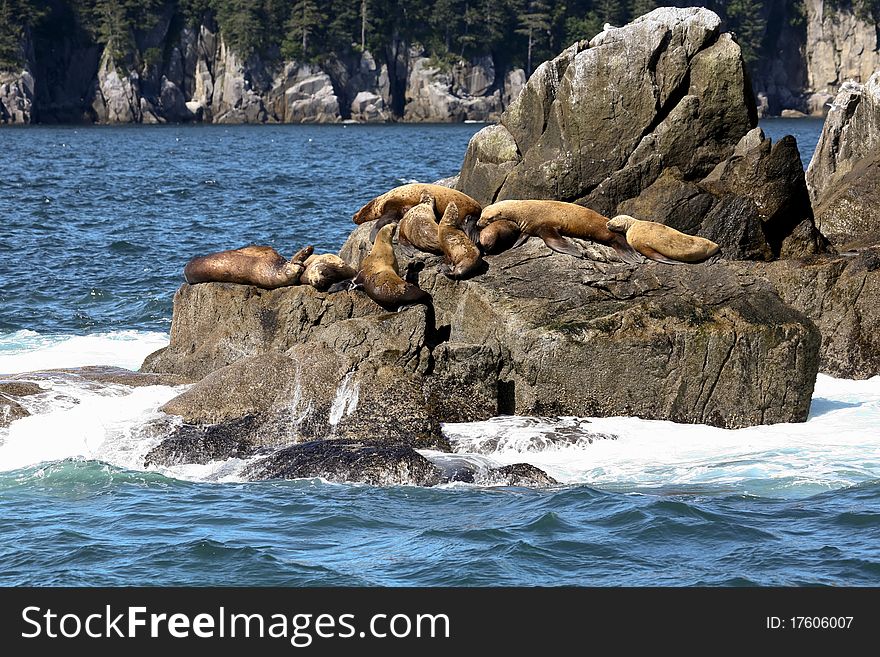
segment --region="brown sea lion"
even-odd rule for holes
[[[455,202],[450,202],[447,206],[440,223],[438,231],[440,241],[445,257],[444,262],[437,270],[454,279],[463,278],[475,272],[484,265],[479,249],[464,232],[461,227],[463,222]]]
[[[288,261],[271,246],[248,246],[239,249],[224,251],[196,257],[190,260],[184,268],[184,276],[188,284],[211,282],[224,282],[244,284],[269,289],[297,285],[305,268],[304,262],[313,253],[313,246],[308,246],[300,250]]]
[[[356,276],[357,271],[346,263],[342,258],[333,254],[316,254],[309,257],[305,262],[305,268],[300,278],[300,283],[310,285],[323,292],[328,290],[331,286],[342,281],[349,280]]]
[[[479,243],[484,253],[489,254],[494,254],[502,252],[512,247],[516,242],[520,236],[520,230],[518,224],[508,220],[498,220],[491,223],[483,229],[479,231]]]
[[[482,209],[479,203],[465,194],[454,189],[440,185],[423,183],[411,183],[393,189],[373,199],[352,216],[354,223],[361,224],[369,221],[378,220],[371,233],[371,239],[375,239],[375,235],[382,226],[391,221],[399,221],[408,209],[420,203],[422,192],[429,192],[435,199],[436,211],[440,213],[444,212],[448,203],[453,200],[458,206],[460,214],[466,218],[469,216],[478,217]]]
[[[688,235],[670,227],[656,222],[639,220],[627,215],[618,215],[607,222],[608,229],[625,235],[629,244],[644,256],[658,262],[669,264],[694,263],[703,261],[719,252],[719,245],[702,237]]]
[[[496,221],[504,219],[517,223],[522,234],[514,247],[519,246],[532,236],[539,236],[551,250],[582,258],[581,249],[564,237],[570,237],[588,240],[612,247],[623,261],[632,264],[639,264],[643,259],[627,242],[623,235],[609,230],[606,225],[609,219],[588,208],[576,204],[551,200],[505,200],[490,205],[483,209],[477,226],[483,228]]]
[[[429,192],[423,191],[419,203],[408,210],[403,216],[398,225],[398,241],[403,247],[411,246],[421,251],[440,255],[445,252],[439,241],[438,228],[435,211],[435,199]]]
[[[422,303],[430,304],[432,300],[429,294],[417,286],[407,282],[400,277],[398,265],[393,248],[392,239],[397,223],[390,223],[382,227],[377,235],[370,253],[363,260],[354,281],[355,286],[363,287],[368,296],[381,306],[393,310],[405,306]]]

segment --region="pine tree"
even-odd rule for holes
[[[766,20],[763,15],[760,0],[730,0],[726,9],[726,14],[730,28],[736,33],[738,41],[743,51],[743,57],[748,64],[753,64],[758,58],[761,49],[763,37],[766,30]]]
[[[546,33],[550,28],[548,8],[546,4],[539,0],[534,0],[525,3],[523,10],[519,13],[519,23],[520,27],[515,32],[527,37],[527,75],[530,76],[532,72],[532,56],[534,48],[540,38],[542,33]]]
[[[298,0],[293,6],[286,27],[287,34],[282,45],[282,53],[285,58],[292,59],[307,59],[310,55],[309,40],[326,19],[315,0]]]

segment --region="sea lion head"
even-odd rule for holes
[[[627,215],[617,215],[608,221],[606,225],[607,229],[613,232],[622,233],[626,233],[633,225],[637,221],[634,217]]]
[[[480,217],[476,225],[479,228],[484,228],[492,222],[508,218],[504,215],[503,207],[499,204],[491,204],[482,210]]]
[[[374,241],[383,241],[390,244],[393,238],[395,230],[397,229],[398,224],[395,222],[390,222],[392,223],[385,224],[378,232]]]
[[[429,204],[432,210],[435,210],[435,199],[433,195],[428,191],[422,191],[420,198],[419,204]]]

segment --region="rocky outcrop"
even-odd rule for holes
[[[38,385],[32,382],[13,380],[0,380],[0,429],[7,427],[14,421],[29,416],[30,412],[19,403],[20,398],[42,393],[43,389]]]
[[[718,162],[731,154],[738,141],[757,123],[754,101],[738,45],[726,34],[719,34],[720,18],[709,10],[664,8],[654,11],[624,27],[609,29],[588,42],[579,42],[537,69],[516,101],[505,111],[494,133],[478,132],[469,145],[458,188],[484,203],[510,198],[548,198],[580,202],[607,214],[622,202],[638,195],[659,177],[663,168],[676,166],[687,181],[707,176]]]
[[[577,44],[537,69],[519,99],[501,116],[501,124],[484,128],[471,139],[457,187],[483,203],[510,198],[552,198],[582,203],[608,216],[622,213],[663,223],[720,243],[724,258],[765,260],[821,252],[826,245],[815,228],[797,145],[790,136],[774,144],[754,125],[755,117],[747,108],[751,95],[738,46],[725,34],[718,35],[719,18],[703,9],[659,9],[625,27],[607,30],[587,44]]]
[[[502,91],[497,87],[495,70],[491,57],[484,57],[475,62],[460,62],[449,71],[444,71],[428,57],[418,56],[413,58],[408,80],[404,120],[414,122],[458,122],[467,120],[482,121],[496,120],[502,108]]]
[[[848,242],[862,240],[871,235],[880,235],[880,198],[877,193],[880,182],[880,157],[876,151],[880,141],[880,71],[872,76],[865,85],[847,83],[838,93],[824,125],[823,131],[807,172],[807,182],[814,205],[817,226],[835,244],[845,248]]]
[[[29,70],[24,70],[18,73],[0,71],[0,124],[24,124],[31,123],[33,116],[34,90],[34,78]]]
[[[863,83],[880,67],[880,55],[876,26],[871,21],[860,18],[854,6],[846,4],[838,5],[822,0],[805,0],[807,32],[805,54],[808,76],[808,89],[815,94],[822,94],[828,101],[848,79]]]
[[[863,379],[880,375],[880,248],[872,247],[847,257],[827,255],[803,260],[784,260],[754,266],[750,271],[768,280],[787,304],[799,310],[815,322],[822,335],[820,370],[837,377]]]
[[[284,479],[318,477],[341,482],[356,482],[374,485],[407,485],[432,486],[441,482],[440,471],[430,461],[407,445],[368,441],[335,439],[331,440],[319,440],[293,446],[277,451],[251,468],[250,477],[257,479]]]
[[[813,324],[783,304],[769,286],[718,263],[678,268],[649,264],[633,269],[616,262],[605,247],[590,247],[598,260],[580,260],[548,251],[541,241],[531,240],[525,247],[492,258],[488,274],[455,283],[436,273],[437,258],[424,258],[419,284],[434,296],[433,317],[409,323],[419,308],[389,317],[359,292],[324,295],[305,288],[285,288],[269,292],[225,284],[185,286],[177,294],[171,346],[145,362],[146,371],[170,371],[195,377],[246,356],[277,350],[294,359],[308,357],[313,345],[329,348],[345,361],[328,380],[337,385],[356,362],[397,367],[417,378],[406,384],[411,391],[421,376],[424,390],[439,380],[447,398],[482,400],[468,415],[479,418],[501,413],[532,415],[635,415],[732,427],[805,418],[818,362],[819,336]],[[369,225],[355,231],[340,254],[353,263],[368,249]],[[449,421],[450,411],[423,395],[438,421]],[[329,417],[330,394],[323,394],[321,417]],[[218,393],[204,392],[204,399],[224,399]],[[288,401],[297,394],[289,391],[279,397]],[[376,385],[366,378],[359,390]],[[235,408],[238,416],[255,409]],[[405,399],[421,399],[409,391]]]

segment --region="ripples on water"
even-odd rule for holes
[[[309,242],[319,251],[337,251],[353,226],[351,216],[367,199],[411,179],[429,182],[458,172],[469,137],[481,126],[339,126],[206,126],[38,127],[2,130],[4,160],[0,167],[0,263],[0,333],[23,329],[53,332],[82,332],[115,329],[169,329],[172,293],[182,281],[182,267],[192,255],[258,243],[269,244],[288,256]]]
[[[880,451],[871,437],[880,414],[880,396],[874,384],[837,382],[825,378],[817,392],[810,424],[735,432],[630,419],[521,421],[509,420],[447,428],[464,458],[502,462],[533,461],[568,483],[550,491],[453,485],[437,489],[349,487],[315,481],[240,483],[235,462],[148,473],[139,468],[145,440],[135,429],[176,391],[166,388],[93,390],[64,380],[29,405],[34,414],[0,435],[0,584],[315,585],[619,585],[876,584],[880,579]],[[35,128],[0,131],[5,153],[0,171],[0,372],[99,363],[136,367],[146,353],[164,344],[183,264],[194,254],[266,242],[288,255],[309,242],[320,251],[336,251],[352,227],[350,216],[364,201],[392,186],[413,180],[431,181],[457,172],[468,140],[480,125],[450,126],[323,126]],[[773,120],[761,124],[773,139],[793,131],[807,161],[822,122]]]

